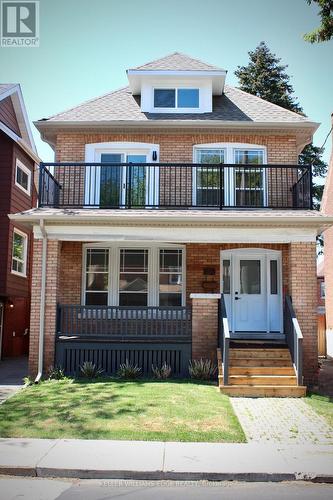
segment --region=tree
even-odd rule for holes
[[[320,9],[318,14],[321,19],[321,23],[319,27],[311,32],[303,36],[305,40],[311,43],[328,41],[333,38],[333,0],[306,0],[308,4],[315,3],[319,5]]]
[[[261,42],[255,50],[249,52],[250,61],[247,66],[238,67],[234,74],[239,78],[240,89],[297,113],[304,114],[301,106],[294,94],[294,90],[290,82],[290,77],[286,72],[288,65],[281,65],[281,59],[271,52],[265,42]],[[321,159],[322,151],[319,147],[310,144],[307,145],[299,156],[299,163],[305,165],[312,165],[314,177],[325,177],[327,170],[327,164]],[[323,188],[319,185],[314,185],[314,203],[316,208],[319,208]]]
[[[292,111],[301,113],[302,109],[293,94],[294,93],[292,85],[290,83],[290,78],[286,72],[287,65],[280,65],[281,59],[277,58],[269,49],[265,42],[261,42],[255,50],[248,53],[250,57],[250,61],[248,65],[242,67],[238,66],[235,74],[239,79],[241,89],[247,92],[262,98]]]

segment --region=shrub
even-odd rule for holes
[[[64,369],[60,366],[50,366],[47,373],[47,378],[50,380],[61,380],[66,378],[65,374],[64,373]]]
[[[126,362],[120,365],[117,373],[120,378],[125,379],[134,379],[138,378],[141,374],[141,368],[136,365],[131,363],[126,358]]]
[[[95,364],[90,361],[85,361],[80,367],[80,372],[82,377],[90,379],[96,378],[100,376],[103,372],[104,371],[101,367],[97,367]]]
[[[171,366],[164,362],[162,366],[160,367],[152,365],[152,369],[153,377],[160,380],[164,380],[170,377],[171,373]]]
[[[207,359],[201,359],[199,360],[194,360],[190,361],[189,366],[189,373],[191,378],[201,380],[209,380],[213,378],[217,370],[216,366],[211,360]]]
[[[23,382],[25,386],[31,386],[33,383],[33,381],[30,376],[27,376],[23,378]]]

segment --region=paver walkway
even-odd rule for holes
[[[323,418],[301,399],[295,398],[231,398],[232,405],[249,442],[277,444],[323,444],[333,444],[333,430]]]
[[[28,361],[26,357],[21,357],[19,358],[15,358],[7,359],[0,361],[0,404],[8,398],[17,392],[23,385],[23,377],[27,375],[28,371]]]

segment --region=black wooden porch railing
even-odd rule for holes
[[[292,361],[296,372],[297,380],[298,385],[303,385],[303,337],[295,312],[293,308],[291,297],[287,295],[285,300],[284,323],[285,332],[287,344],[289,348],[291,355]]]
[[[229,379],[229,355],[230,335],[224,296],[222,293],[219,303],[219,310],[218,333],[219,336],[218,341],[218,346],[221,351],[222,358],[223,376],[223,385],[228,385]]]
[[[58,305],[57,334],[58,338],[96,339],[100,338],[122,341],[145,340],[149,341],[158,340],[191,341],[192,321],[191,308],[187,307],[136,307],[114,306],[92,306],[70,305]]]
[[[75,208],[123,208],[136,209],[140,208],[187,209],[196,208],[221,210],[226,208],[312,209],[312,175],[310,166],[300,165],[264,165],[254,164],[242,165],[228,164],[134,163],[41,163],[40,168],[39,206],[44,207]]]

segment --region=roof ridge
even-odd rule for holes
[[[278,105],[260,97],[245,91],[237,87],[225,84],[225,88],[230,88],[238,92],[252,97],[260,101],[275,107],[279,109],[289,113],[307,121],[309,121],[308,117],[307,115],[303,115],[293,111],[287,109],[282,106]]]
[[[99,100],[109,95],[117,93],[129,88],[128,84],[126,86],[107,92],[101,95],[84,101],[77,105],[75,105],[62,111],[49,116],[45,119],[41,119],[37,122],[43,121],[47,121],[53,118],[63,114],[81,107],[85,105]]]
[[[215,68],[215,71],[219,70],[222,71],[226,71],[226,70],[203,60],[183,52],[175,51],[162,57],[148,61],[133,68],[128,68],[128,70],[134,70],[142,68],[156,62],[162,61],[169,58],[173,56],[181,56],[187,58],[200,64],[205,65],[212,68]]]

